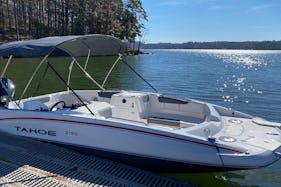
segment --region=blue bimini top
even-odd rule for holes
[[[88,56],[89,52],[91,56],[111,56],[121,54],[123,54],[125,50],[125,45],[122,41],[115,37],[106,35],[98,34],[93,34],[91,35],[64,36],[59,36],[47,37],[39,39],[30,40],[22,41],[16,41],[7,43],[0,45],[0,56],[5,57],[13,56],[18,57],[39,57],[49,55],[57,49],[61,50],[74,57]]]

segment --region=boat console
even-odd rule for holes
[[[147,116],[149,102],[149,98],[148,94],[146,94],[138,92],[121,92],[116,94],[112,95],[110,103],[112,107],[112,117],[136,121],[140,121]]]

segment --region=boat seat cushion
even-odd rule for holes
[[[48,106],[47,106],[43,103],[37,100],[29,100],[31,101],[27,101],[23,102],[23,107],[21,107],[25,110],[44,110],[48,111],[49,110]]]
[[[112,111],[111,106],[110,104],[106,102],[92,101],[91,102],[89,105],[87,105],[90,110],[95,114],[95,116],[107,118],[112,116]],[[74,110],[75,111],[87,114],[91,114],[85,106],[82,106]]]

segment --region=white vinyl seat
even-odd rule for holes
[[[37,100],[28,100],[30,101],[26,101],[19,103],[19,105],[16,104],[16,101],[13,101],[9,102],[8,107],[8,109],[17,109],[30,110],[49,111],[49,110],[48,106],[47,106],[43,103]]]
[[[23,106],[22,109],[27,110],[44,110],[48,111],[49,110],[48,106],[37,100],[29,100],[31,101],[27,101],[23,102]]]
[[[96,115],[94,116],[108,118],[112,116],[112,111],[111,106],[110,104],[106,102],[93,101],[88,105],[87,105],[90,110]],[[78,108],[74,110],[74,111],[90,115],[90,113],[86,107],[84,106],[82,106]]]
[[[28,101],[20,102],[18,106],[16,103],[16,101],[13,101],[9,102],[8,107],[8,109],[15,109],[32,110],[36,110],[43,111],[41,110],[47,111],[49,110],[48,106],[47,106],[43,103],[41,101],[35,100],[30,100]]]

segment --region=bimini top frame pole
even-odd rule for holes
[[[122,54],[119,54],[118,58],[116,60],[110,69],[105,78],[101,86],[104,87],[105,84],[109,76],[113,70],[114,68],[121,59],[122,61]]]
[[[30,85],[36,73],[37,73],[41,66],[47,59],[57,49],[66,53],[72,58],[72,62],[70,63],[68,76],[67,85],[69,85],[73,66],[75,63],[83,73],[96,85],[101,89],[104,90],[104,86],[114,68],[120,60],[138,75],[143,80],[156,92],[158,91],[150,84],[138,73],[127,63],[122,59],[122,55],[125,51],[125,47],[124,43],[120,40],[114,37],[106,35],[98,34],[92,34],[94,35],[72,36],[50,37],[35,40],[21,41],[12,42],[0,45],[0,56],[13,58],[10,56],[23,57],[38,57],[44,56],[44,58],[37,67],[33,73],[21,95],[20,99],[22,99]],[[106,76],[102,84],[99,84],[86,70],[89,60],[90,56],[114,56],[119,55],[117,59],[112,66]],[[84,67],[79,64],[76,57],[83,57],[81,56],[87,57]],[[10,58],[7,64],[2,73],[3,76],[11,60]]]
[[[91,50],[89,48],[89,50],[86,61],[84,66],[84,70],[86,70],[89,60],[91,54]]]
[[[67,82],[68,85],[70,85],[70,80],[73,67],[74,64],[74,60],[72,60],[72,62],[70,64],[68,69],[69,69],[68,77]],[[67,91],[69,91],[69,87],[67,87]]]
[[[31,83],[34,77],[37,73],[44,62],[46,62],[46,58],[47,59],[49,55],[46,55],[41,61],[37,67],[36,68],[28,82],[23,91],[20,97],[18,102],[19,104],[25,94]]]
[[[76,59],[77,58],[72,57],[72,58],[75,63],[86,76],[88,78],[96,85],[101,89],[104,90],[103,86],[100,85],[89,73],[85,71],[83,67],[80,65]]]
[[[10,55],[10,56],[2,72],[1,77],[1,78],[4,77],[4,76],[9,65],[12,59],[13,55]]]

